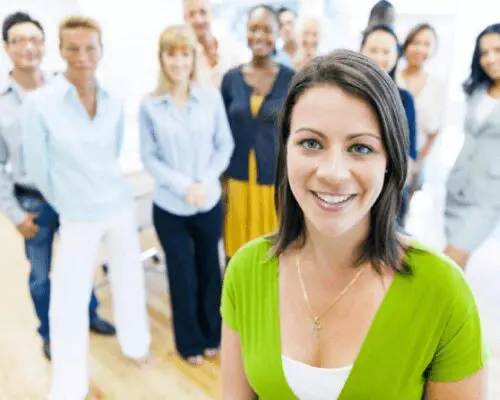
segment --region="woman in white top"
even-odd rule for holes
[[[410,195],[421,188],[421,172],[425,162],[434,144],[441,126],[442,118],[445,102],[445,88],[441,80],[425,71],[425,63],[433,53],[436,46],[437,36],[433,27],[426,23],[421,23],[412,28],[403,44],[403,53],[407,61],[407,66],[396,75],[396,81],[399,86],[408,90],[413,96],[415,100],[417,123],[417,161],[414,165],[410,188]]]

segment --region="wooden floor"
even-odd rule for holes
[[[168,297],[166,293],[164,273],[153,268],[147,268],[147,282],[149,297],[149,311],[153,342],[152,349],[156,363],[153,369],[148,371],[139,371],[122,357],[115,339],[91,335],[91,399],[110,400],[219,399],[219,364],[217,360],[196,368],[186,365],[175,353],[172,338]],[[0,282],[0,400],[42,400],[47,390],[50,377],[50,364],[42,357],[40,341],[36,332],[37,324],[28,290],[28,265],[24,257],[22,243],[15,231],[0,214],[0,271],[2,275]],[[498,242],[490,241],[479,251],[474,263],[478,268],[470,274],[471,285],[476,289],[492,351],[492,359],[490,371],[490,399],[500,399],[500,300],[498,262],[490,263],[490,256],[495,253],[498,261]],[[101,303],[100,310],[102,315],[111,320],[111,302],[108,285],[97,290]],[[156,243],[152,232],[144,232],[142,239],[144,249]],[[497,287],[489,291],[488,285]]]
[[[92,335],[90,344],[91,388],[92,399],[111,400],[219,399],[219,364],[218,359],[196,368],[188,366],[176,355],[173,344],[168,297],[166,293],[164,272],[147,268],[147,283],[149,298],[148,304],[152,334],[152,349],[155,359],[155,367],[147,371],[139,371],[121,356],[116,339]],[[0,270],[2,278],[0,282],[0,400],[43,400],[48,388],[51,370],[50,365],[44,358],[41,351],[41,342],[36,332],[37,323],[28,289],[28,265],[23,254],[23,245],[16,232],[4,217],[0,214]],[[98,292],[98,296],[101,301],[100,312],[102,316],[112,319],[109,286],[103,286]],[[145,232],[142,238],[144,249],[155,243],[154,236],[151,232]]]

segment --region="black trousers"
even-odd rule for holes
[[[222,285],[222,281],[218,250],[218,245],[222,231],[222,206],[220,201],[214,208],[207,212],[189,216],[180,216],[172,214],[154,205],[153,210],[153,220],[156,232],[165,253],[172,309],[174,333],[177,350],[182,357],[201,355],[206,348],[218,348],[220,344],[221,328],[220,304]]]

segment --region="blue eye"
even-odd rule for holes
[[[318,150],[322,147],[320,143],[317,140],[313,139],[307,139],[303,140],[298,144],[302,147],[309,150]]]
[[[351,152],[359,154],[369,154],[373,153],[373,149],[368,146],[360,144],[355,144],[350,147],[349,150]]]

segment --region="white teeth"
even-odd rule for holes
[[[317,197],[318,197],[322,200],[330,204],[337,204],[342,203],[350,199],[352,195],[338,196],[333,196],[324,194],[316,193]]]

